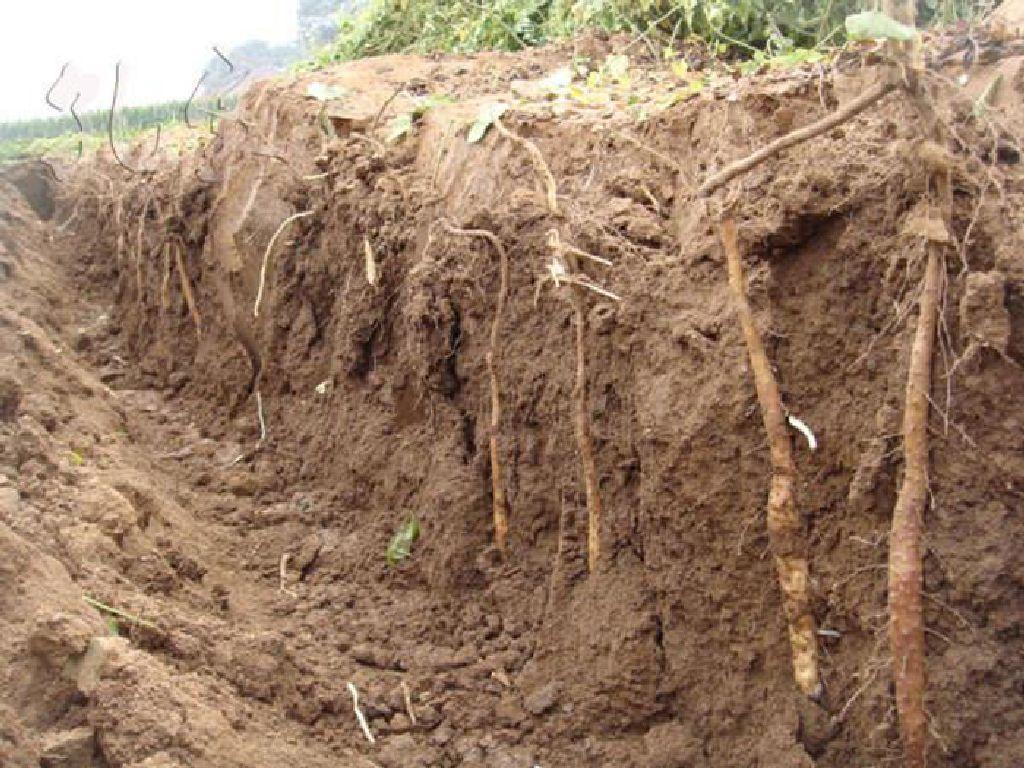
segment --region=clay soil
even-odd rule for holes
[[[94,767],[275,766],[708,767],[884,766],[900,764],[886,637],[887,529],[902,469],[899,427],[923,252],[918,119],[898,97],[742,176],[710,202],[691,194],[708,173],[849,99],[879,75],[870,67],[824,78],[811,70],[746,77],[639,121],[611,105],[552,114],[545,106],[508,112],[504,125],[537,145],[556,180],[560,217],[551,214],[531,155],[493,130],[477,145],[464,138],[477,109],[584,53],[601,58],[615,41],[586,40],[570,48],[468,58],[365,60],[328,73],[258,83],[196,152],[150,158],[148,146],[127,153],[133,176],[105,157],[76,168],[14,167],[0,181],[0,765]],[[940,113],[955,130],[954,204],[932,395],[930,504],[926,513],[925,610],[932,766],[1024,766],[1024,184],[1014,143],[972,112],[972,99],[938,95]],[[725,205],[739,224],[750,298],[788,409],[816,432],[815,452],[794,432],[798,501],[808,535],[825,699],[815,704],[798,693],[763,515],[771,467],[745,348],[734,313],[715,223]],[[592,280],[622,299],[585,294],[588,407],[604,515],[600,566],[588,573],[585,496],[574,430],[574,325],[566,290],[546,281],[551,228],[570,244],[613,263],[584,265]],[[492,546],[487,350],[498,285],[498,256],[485,239],[449,234],[439,220],[496,234],[509,251],[511,282],[496,359],[504,409],[498,435],[510,512],[506,558]],[[383,125],[426,90],[458,99],[428,111],[405,139],[383,145]],[[384,555],[395,532],[413,515],[422,529],[409,557],[390,565]],[[995,115],[1022,103],[1021,60],[1008,61]],[[286,216],[311,210],[282,232],[269,259],[258,317],[253,312],[267,245]],[[313,81],[345,90],[326,110],[306,93]],[[355,685],[375,743],[368,743],[354,714],[348,683]]]

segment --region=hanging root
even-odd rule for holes
[[[359,705],[358,694],[356,686],[351,682],[347,682],[347,688],[352,699],[353,710],[359,725],[367,741],[371,744],[375,744],[376,740],[370,728],[366,718]]]
[[[591,573],[597,568],[601,553],[601,529],[602,509],[600,500],[598,476],[593,450],[587,401],[585,351],[586,322],[585,291],[590,290],[620,301],[618,296],[597,286],[578,270],[577,255],[583,254],[592,259],[596,258],[577,250],[568,250],[554,229],[554,236],[549,233],[548,243],[554,252],[552,275],[557,287],[560,280],[571,284],[570,295],[575,319],[576,375],[574,387],[575,415],[575,429],[584,481],[588,514],[588,568]],[[539,148],[531,141],[511,132],[498,117],[493,124],[500,134],[525,149],[531,157],[537,172],[545,182],[547,207],[553,216],[562,216],[557,199],[557,187],[554,177]]]
[[[256,399],[258,423],[260,432],[260,437],[258,442],[258,446],[263,444],[267,437],[267,429],[262,397],[260,389],[258,387],[255,392]]]
[[[494,534],[496,547],[502,556],[506,555],[508,527],[508,503],[504,486],[499,447],[499,438],[501,411],[500,390],[496,371],[497,367],[496,359],[502,320],[508,292],[509,268],[507,253],[500,239],[490,231],[482,229],[459,229],[444,221],[443,227],[448,234],[484,238],[488,240],[499,256],[499,288],[490,332],[489,347],[486,358],[491,397],[491,407],[489,437],[491,468]]]
[[[585,291],[589,290],[617,301],[622,301],[619,296],[600,287],[579,270],[578,258],[585,257],[603,263],[610,263],[564,243],[556,228],[548,232],[548,244],[552,251],[552,260],[549,266],[551,277],[557,288],[561,282],[569,283],[569,294],[574,316],[575,336],[576,370],[573,394],[575,406],[575,428],[585,486],[588,521],[587,549],[588,555],[588,569],[591,573],[597,568],[601,553],[601,537],[602,509],[599,490],[599,480],[593,450],[588,408],[585,344],[587,324],[586,320]]]
[[[561,215],[557,200],[557,187],[553,176],[539,148],[531,141],[512,132],[505,126],[500,118],[495,118],[494,126],[502,136],[514,142],[526,150],[530,156],[537,171],[544,181],[546,192],[546,199],[549,211],[554,215],[559,216]]]
[[[299,219],[313,215],[314,211],[308,210],[291,215],[284,219],[273,234],[266,248],[261,268],[257,293],[254,304],[253,312],[254,318],[258,318],[260,305],[262,300],[268,267],[269,261],[275,244],[282,233],[287,227],[291,223]]]
[[[137,303],[140,308],[143,306],[144,298],[143,251],[144,241],[144,226],[149,205],[148,200],[141,212],[136,233],[136,242],[135,255]]]
[[[171,251],[171,244],[166,241],[162,244],[163,257],[162,276],[160,298],[160,305],[161,315],[166,312],[170,305],[170,280],[172,269],[172,264],[170,255]]]
[[[805,542],[794,498],[796,470],[777,383],[766,355],[746,294],[735,221],[726,217],[720,224],[720,233],[727,259],[729,284],[735,300],[736,310],[748,350],[762,416],[770,447],[772,474],[767,513],[768,532],[782,592],[792,652],[795,679],[801,691],[814,700],[820,700],[823,690],[818,671],[814,621],[811,611],[809,593],[809,570]]]
[[[920,298],[920,312],[911,354],[902,431],[904,442],[905,465],[903,481],[894,507],[889,545],[889,602],[892,669],[895,680],[897,715],[908,768],[924,768],[928,724],[924,708],[925,671],[924,666],[924,633],[922,615],[922,560],[921,543],[922,521],[928,490],[928,433],[927,428],[932,359],[937,322],[937,310],[942,260],[938,243],[929,243],[924,285]]]
[[[588,534],[587,538],[588,570],[593,573],[598,565],[601,553],[601,532],[602,512],[597,471],[593,451],[587,400],[585,352],[586,320],[583,297],[580,291],[574,287],[572,293],[572,302],[575,320],[576,374],[574,387],[575,415],[575,428],[584,478],[588,516]]]
[[[202,323],[192,290],[190,280],[185,268],[182,246],[180,244],[175,247],[175,264],[178,272],[181,289],[192,320],[195,326],[197,336],[201,336],[202,330]]]

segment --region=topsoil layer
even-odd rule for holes
[[[524,87],[581,51],[600,58],[609,46],[592,39],[568,49],[438,60],[388,58],[252,88],[200,149],[179,158],[128,152],[132,175],[107,158],[76,169],[20,167],[0,181],[0,729],[3,766],[460,766],[829,767],[894,765],[900,760],[886,637],[887,530],[903,467],[899,429],[921,269],[924,183],[915,112],[896,97],[739,178],[710,202],[691,194],[708,173],[859,94],[877,71],[768,73],[735,81],[637,122],[613,104],[555,114],[544,105],[507,112],[503,124],[538,147],[556,183],[559,216],[552,214],[533,157],[493,129],[479,144],[464,139],[479,104]],[[1000,101],[975,116],[970,98],[935,88],[939,114],[953,130],[954,206],[933,381],[930,498],[925,518],[925,611],[932,766],[1024,766],[1024,187],[1010,126],[1022,100],[1021,60],[1004,60]],[[744,343],[733,311],[715,222],[727,206],[739,223],[751,299],[789,412],[814,429],[817,451],[793,433],[826,695],[820,706],[798,694],[764,518],[770,463]],[[587,403],[604,513],[600,567],[587,573],[585,499],[573,423],[575,362],[572,302],[549,276],[551,229],[568,244],[612,262],[583,264],[592,281],[622,300],[585,292]],[[487,351],[499,282],[498,255],[485,238],[450,233],[442,221],[497,235],[510,257],[509,291],[494,362],[503,406],[498,435],[510,512],[509,552],[503,560],[492,546]],[[406,138],[383,145],[384,124],[426,89],[459,99],[429,110]],[[391,565],[384,556],[394,533],[413,515],[422,531],[406,559]],[[325,108],[305,94],[312,81],[344,90]],[[351,682],[376,743],[368,742],[354,715]]]

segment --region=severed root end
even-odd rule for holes
[[[819,700],[823,692],[817,664],[815,626],[810,610],[808,595],[809,580],[807,558],[791,555],[776,557],[775,561],[788,623],[795,681],[802,692],[813,700]]]
[[[777,475],[773,477],[769,499],[768,524],[770,538],[777,554],[774,558],[787,620],[795,680],[800,690],[812,700],[819,701],[823,694],[817,659],[817,643],[814,618],[811,611],[809,565],[793,499],[791,478]]]
[[[800,690],[813,701],[821,703],[824,693],[824,686],[819,677],[816,653],[816,644],[813,618],[809,615],[805,615],[791,622],[789,634],[793,657],[794,677]]]

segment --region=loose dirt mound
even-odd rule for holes
[[[533,157],[494,130],[478,145],[464,139],[479,106],[529,86],[567,53],[547,51],[520,57],[363,61],[328,75],[258,85],[201,151],[133,176],[101,161],[66,182],[55,227],[45,230],[16,202],[0,231],[14,275],[4,282],[5,370],[14,371],[3,425],[3,538],[6,689],[15,692],[0,722],[11,762],[76,749],[82,765],[376,764],[386,766],[837,766],[882,764],[898,754],[886,651],[885,544],[901,461],[897,437],[921,248],[913,237],[921,188],[911,110],[894,100],[738,179],[727,194],[748,261],[749,290],[789,411],[813,427],[820,447],[797,446],[800,508],[806,512],[826,696],[821,706],[798,695],[762,514],[770,467],[745,351],[729,297],[713,205],[691,195],[705,175],[861,90],[872,73],[827,80],[808,72],[741,79],[635,124],[615,101],[553,115],[547,105],[513,110],[503,124],[538,147],[558,187],[554,217]],[[926,573],[930,713],[935,765],[1015,765],[1023,760],[1024,522],[1020,517],[1024,454],[1024,272],[1019,149],[983,133],[969,103],[942,101],[942,113],[960,136],[951,258],[948,264],[935,401]],[[590,281],[618,298],[586,292],[588,412],[604,510],[601,565],[588,574],[585,499],[574,431],[574,308],[548,276],[553,228],[563,242],[612,263],[586,263]],[[454,234],[440,222],[495,234],[509,252],[510,280],[496,358],[502,401],[499,443],[510,510],[509,551],[503,560],[492,546],[488,350],[499,280],[499,257],[486,239]],[[452,93],[459,103],[431,108],[405,140],[383,146],[377,136],[387,116],[407,111],[415,88]],[[410,557],[393,566],[383,556],[394,533],[412,515],[422,528]],[[119,641],[82,593],[156,626],[116,617]],[[355,685],[376,744],[368,744],[354,716],[348,683]],[[325,105],[305,95],[312,81],[346,95]]]

